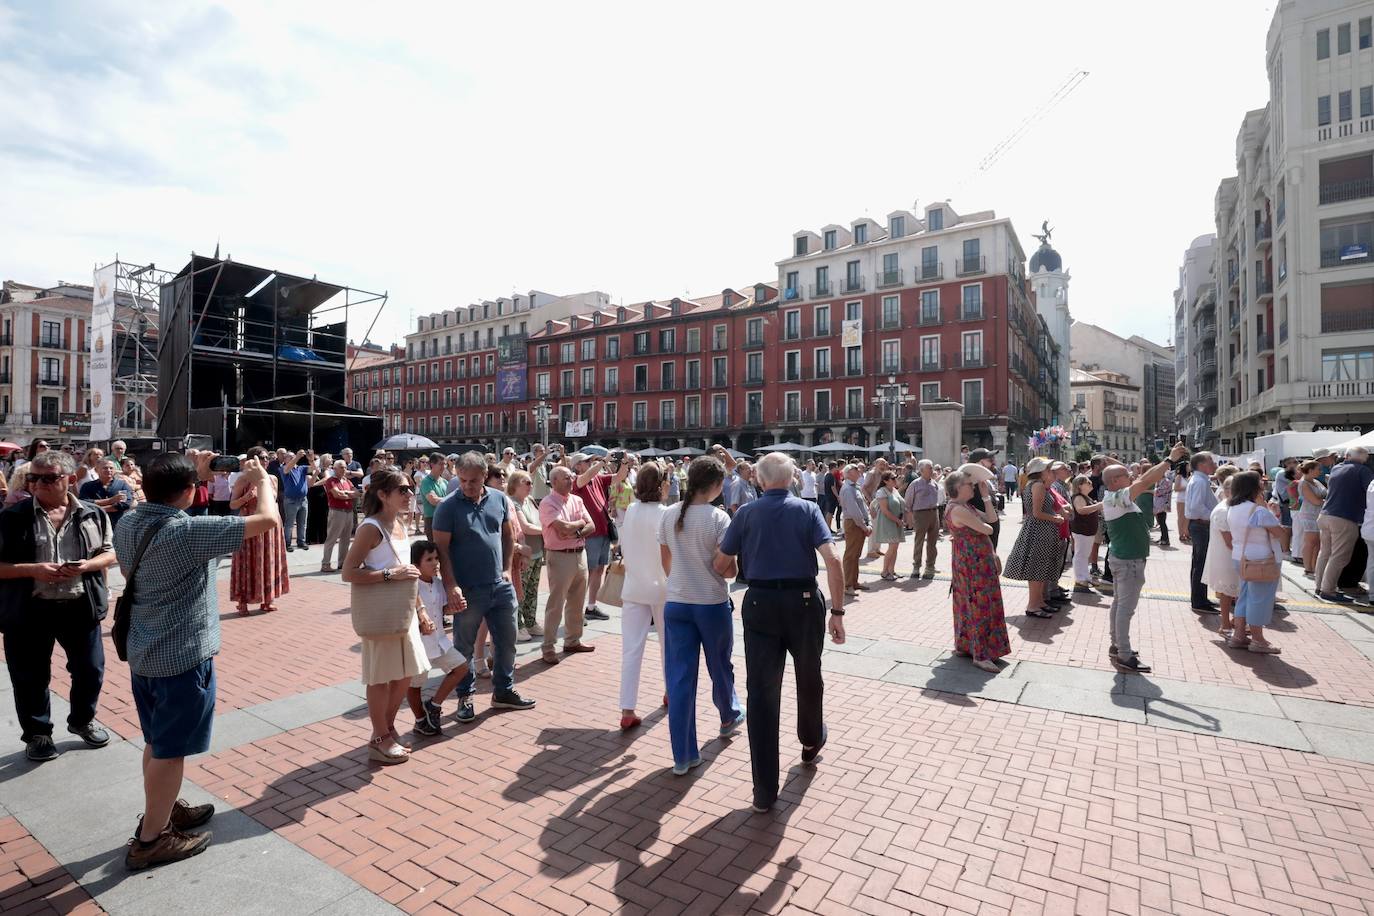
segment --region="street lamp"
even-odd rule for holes
[[[550,414],[550,409],[547,401],[542,396],[537,402],[535,406],[536,419],[539,426],[541,441],[542,445],[547,449],[548,443],[548,429]]]
[[[895,375],[888,375],[887,384],[880,387],[880,394],[871,400],[874,405],[887,407],[891,421],[889,445],[889,450],[892,462],[896,463],[896,438],[897,417],[899,406],[914,400],[906,383],[898,383]]]

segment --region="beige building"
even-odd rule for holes
[[[1071,413],[1076,443],[1085,443],[1094,451],[1117,451],[1125,458],[1134,458],[1143,455],[1150,447],[1142,433],[1144,421],[1141,386],[1124,374],[1096,366],[1079,368],[1075,366],[1070,369]]]
[[[1178,432],[1175,416],[1175,348],[1158,344],[1138,335],[1122,337],[1098,326],[1080,321],[1074,321],[1071,333],[1071,366],[1095,374],[1104,369],[1122,376],[1125,383],[1136,387],[1139,415],[1136,430],[1142,442],[1142,451],[1150,451],[1156,438],[1170,439]]]

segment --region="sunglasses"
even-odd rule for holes
[[[67,475],[59,474],[31,474],[26,477],[29,484],[35,484],[54,485],[58,482],[65,479]]]
[[[412,494],[415,492],[414,487],[406,485],[401,486],[396,488],[396,491],[405,494]]]

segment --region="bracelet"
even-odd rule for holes
[[[845,616],[845,610],[841,609],[832,608],[830,612],[832,616]]]

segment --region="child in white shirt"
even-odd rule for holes
[[[414,730],[424,736],[436,736],[440,734],[441,705],[468,673],[469,662],[455,647],[442,626],[443,612],[448,599],[439,572],[439,554],[437,545],[432,541],[420,540],[412,543],[410,562],[419,569],[417,607],[421,636],[431,668],[439,668],[446,675],[430,700],[422,700],[422,689],[428,678],[428,670],[415,676],[407,693],[408,703],[416,719]]]

